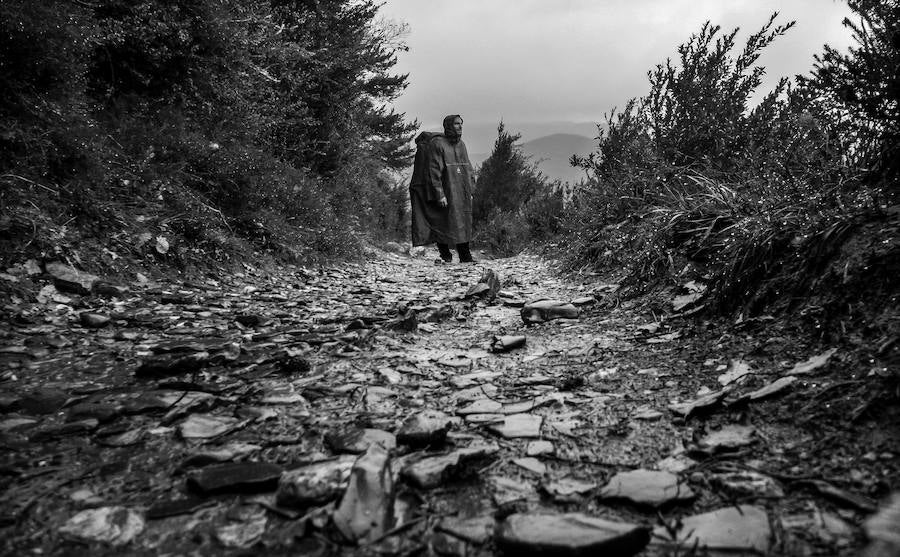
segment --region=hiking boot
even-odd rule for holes
[[[439,249],[440,258],[444,263],[448,263],[452,262],[452,254],[450,250],[449,245],[440,243],[437,243],[438,251]]]
[[[459,263],[473,263],[475,262],[471,254],[468,243],[462,243],[457,245],[457,252],[459,256]]]

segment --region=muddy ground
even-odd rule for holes
[[[853,339],[827,341],[786,316],[708,320],[702,317],[703,285],[696,282],[629,300],[610,277],[556,275],[553,261],[534,255],[438,266],[431,257],[379,252],[366,263],[323,269],[246,267],[242,273],[180,281],[142,277],[129,284],[107,284],[33,262],[2,274],[15,294],[7,300],[0,340],[0,459],[3,487],[0,529],[4,554],[97,554],[521,555],[576,555],[602,548],[610,555],[701,555],[718,551],[773,555],[857,555],[867,543],[866,522],[900,485],[900,410],[896,403],[896,370],[868,358]],[[532,306],[540,298],[563,302]]]

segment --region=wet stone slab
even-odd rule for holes
[[[325,435],[325,443],[332,451],[339,453],[360,454],[365,452],[370,445],[377,443],[389,450],[395,449],[397,443],[396,438],[392,433],[380,429],[348,427]]]
[[[432,445],[439,445],[443,443],[451,426],[451,417],[439,411],[429,410],[411,416],[404,421],[396,436],[397,443],[414,447],[424,447]]]
[[[696,495],[688,486],[679,481],[678,477],[668,472],[639,469],[633,471],[616,473],[601,490],[600,495],[603,499],[614,500],[624,500],[638,505],[656,508],[691,501]]]
[[[351,455],[342,455],[336,459],[312,464],[287,471],[280,478],[276,494],[276,500],[278,504],[287,507],[305,507],[313,505],[322,504],[335,499],[341,494],[348,484],[350,473],[356,458]]]
[[[578,513],[562,514],[557,515],[516,513],[507,517],[498,528],[496,538],[497,545],[508,555],[527,556],[580,557],[593,555],[616,556],[628,556],[637,554],[648,544],[650,537],[648,529],[634,524],[615,522]]]
[[[531,414],[513,414],[505,417],[502,423],[489,425],[488,429],[506,439],[521,438],[532,438],[539,437],[543,420],[542,416]]]
[[[766,510],[760,507],[748,505],[738,505],[687,517],[681,520],[681,527],[677,534],[677,539],[663,544],[674,547],[699,549],[719,554],[767,555],[772,545],[772,532]],[[660,527],[654,531],[654,539],[671,539],[664,528]]]

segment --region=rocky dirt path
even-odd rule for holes
[[[557,278],[550,262],[530,254],[471,265],[436,265],[429,259],[382,253],[367,263],[319,271],[291,267],[194,282],[147,281],[122,289],[60,266],[43,268],[31,263],[1,277],[21,291],[37,290],[37,303],[15,298],[3,309],[9,325],[0,337],[0,449],[3,479],[2,546],[7,554],[98,554],[511,555],[684,555],[718,551],[774,555],[855,554],[864,543],[862,521],[877,509],[866,493],[897,477],[898,433],[870,431],[863,460],[817,417],[816,404],[827,404],[832,393],[855,389],[861,380],[821,375],[840,361],[840,351],[773,334],[764,318],[723,325],[690,320],[691,304],[702,303],[702,286],[694,284],[666,299],[622,301],[616,285]]]

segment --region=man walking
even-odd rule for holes
[[[461,141],[463,121],[459,114],[445,117],[443,122],[444,134],[423,132],[416,138],[417,149],[410,189],[412,216],[412,243],[417,246],[436,242],[442,262],[452,262],[451,246],[455,246],[460,262],[473,262],[469,247],[472,235],[472,198],[474,186],[474,174],[465,144]]]
[[[429,170],[432,183],[441,185],[439,192],[444,194],[436,201],[446,212],[443,232],[436,240],[442,261],[449,262],[453,259],[449,247],[455,245],[460,262],[473,262],[469,246],[472,236],[472,199],[474,187],[474,173],[465,145],[462,140],[463,120],[459,115],[450,115],[443,119],[444,134],[431,139],[431,152]]]

